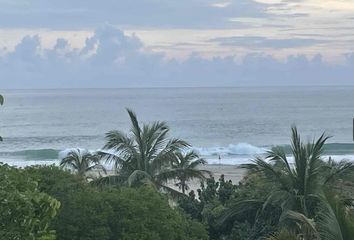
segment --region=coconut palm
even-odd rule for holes
[[[197,153],[193,151],[190,151],[186,153],[176,152],[176,157],[172,163],[170,169],[164,171],[161,175],[165,175],[165,178],[173,179],[177,179],[179,182],[175,184],[181,189],[183,194],[185,194],[185,191],[189,189],[187,182],[192,179],[196,179],[205,180],[206,176],[212,176],[210,171],[198,169],[201,165],[207,164],[205,160],[199,157]]]
[[[129,134],[126,134],[117,130],[108,132],[106,135],[107,142],[104,147],[104,150],[99,153],[103,159],[114,165],[117,171],[117,177],[122,180],[130,186],[142,184],[150,184],[156,188],[172,192],[174,191],[164,184],[169,180],[167,175],[163,174],[171,165],[176,158],[176,153],[190,146],[188,143],[180,139],[172,138],[168,138],[169,129],[165,122],[155,122],[148,124],[140,125],[134,112],[127,109],[132,125]]]
[[[97,169],[101,170],[105,172],[106,171],[104,167],[100,164],[100,158],[97,154],[93,154],[86,150],[76,149],[74,149],[69,152],[66,157],[63,158],[60,163],[60,166],[68,168],[76,172],[78,176],[83,177],[90,171],[96,169]]]

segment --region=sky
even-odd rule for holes
[[[354,85],[354,0],[104,0],[100,1],[94,0],[35,0],[0,0],[0,88],[119,88],[142,87],[233,87],[239,86]]]

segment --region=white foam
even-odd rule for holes
[[[215,156],[210,156],[205,158],[208,164],[214,164],[233,165],[237,165],[251,163],[252,161],[258,154],[254,154],[256,155],[244,156],[231,156],[221,157],[220,161],[219,158]],[[332,160],[338,162],[342,160],[354,161],[354,155],[334,155],[328,156],[330,155],[323,155],[321,159],[327,162],[330,156]],[[294,159],[290,154],[287,158],[289,162],[289,163],[293,164],[294,160]]]
[[[59,166],[59,161],[27,161],[15,159],[1,159],[0,162],[6,164],[7,164],[10,166],[22,168],[29,166],[40,165],[52,165]]]
[[[202,156],[215,156],[222,155],[220,156],[246,155],[250,155],[261,154],[265,153],[268,149],[255,146],[252,145],[248,143],[240,143],[236,144],[228,144],[230,145],[224,147],[220,146],[204,148],[195,148],[196,151]]]

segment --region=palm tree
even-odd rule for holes
[[[315,198],[321,195],[323,180],[321,174],[321,169],[323,165],[321,158],[323,151],[323,146],[329,137],[328,137],[323,134],[317,140],[310,143],[304,144],[301,139],[296,127],[292,127],[292,137],[291,150],[294,160],[293,164],[290,163],[283,148],[277,147],[268,152],[265,160],[259,157],[255,159],[253,164],[246,166],[250,170],[262,172],[266,180],[274,184],[275,190],[270,193],[268,198],[267,203],[280,203],[284,212],[288,210],[296,211],[303,214],[308,217],[312,217],[313,215],[314,204],[316,200]]]
[[[169,180],[169,176],[165,173],[176,158],[176,152],[180,151],[190,146],[188,143],[180,139],[172,138],[167,138],[169,129],[165,122],[155,122],[148,124],[140,125],[134,112],[127,109],[132,125],[129,135],[116,130],[108,132],[106,135],[107,142],[100,153],[101,157],[109,163],[113,163],[117,171],[116,179],[118,178],[131,186],[142,184],[150,184],[156,188],[170,192],[174,192],[174,190],[164,185]]]
[[[179,181],[176,185],[181,189],[183,194],[185,194],[185,191],[189,189],[187,182],[188,181],[195,178],[201,180],[205,180],[207,175],[211,176],[211,172],[206,170],[201,170],[197,168],[200,166],[206,164],[205,160],[199,157],[197,153],[193,151],[190,151],[185,154],[181,152],[176,152],[176,157],[171,165],[171,169],[165,171],[160,175],[164,174],[167,178],[172,179],[176,179]]]
[[[248,169],[250,174],[255,173],[261,174],[262,178],[270,183],[273,187],[262,206],[260,211],[264,210],[269,205],[280,206],[282,213],[278,223],[282,226],[287,226],[288,230],[294,232],[303,239],[317,239],[320,233],[320,226],[317,226],[315,220],[321,212],[326,211],[323,206],[328,206],[324,192],[329,186],[342,177],[353,171],[353,163],[344,161],[335,164],[331,161],[326,163],[321,159],[324,145],[329,137],[322,134],[317,140],[304,144],[301,139],[296,127],[292,127],[292,133],[291,152],[293,156],[293,163],[289,160],[283,148],[277,147],[268,152],[265,158],[257,157],[252,164],[243,165]],[[237,214],[240,210],[238,206],[228,210],[228,216],[233,216],[233,212]],[[332,213],[332,221],[338,221]],[[326,221],[322,220],[323,224]]]
[[[95,169],[99,169],[105,172],[106,171],[104,167],[100,164],[100,158],[97,154],[93,154],[86,150],[74,149],[76,150],[71,150],[67,155],[67,156],[62,159],[60,163],[61,168],[62,167],[66,167],[76,172],[78,176],[83,177],[90,171]]]

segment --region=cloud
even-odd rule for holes
[[[85,45],[82,49],[72,49],[67,40],[59,38],[52,49],[43,49],[38,36],[26,36],[16,47],[14,51],[0,58],[0,71],[2,75],[0,82],[0,88],[109,88],[132,87],[183,87],[240,86],[305,85],[353,85],[352,77],[354,73],[354,53],[345,55],[345,65],[330,65],[323,62],[321,54],[311,58],[302,55],[290,56],[284,61],[280,61],[269,55],[261,54],[247,54],[240,63],[235,61],[235,56],[217,57],[210,59],[201,58],[198,54],[193,54],[184,61],[166,60],[164,54],[153,53],[146,50],[140,39],[133,35],[129,36],[122,31],[110,25],[104,25],[96,30],[92,37],[88,38]]]
[[[311,46],[322,43],[326,43],[328,41],[314,39],[310,38],[300,38],[278,39],[269,39],[271,38],[252,36],[254,37],[230,37],[216,38],[209,40],[212,42],[216,42],[221,45],[228,46],[235,46],[251,48],[267,48],[280,49],[291,48],[306,47]]]
[[[34,1],[22,0],[0,0],[0,54],[6,51],[3,46],[12,49],[13,45],[21,37],[31,31],[43,37],[39,32],[50,35],[58,32],[69,34],[75,32],[91,32],[98,26],[106,22],[130,32],[136,32],[144,44],[156,51],[163,51],[174,57],[184,57],[193,51],[197,51],[204,56],[225,56],[226,52],[248,53],[260,50],[264,53],[283,57],[290,54],[312,54],[321,53],[327,57],[334,59],[343,54],[354,50],[352,45],[354,33],[353,23],[354,5],[352,0],[253,0],[115,0],[98,1],[94,0],[57,1],[39,0]],[[233,37],[231,36],[247,36],[247,38]],[[179,43],[185,43],[183,48]],[[69,39],[70,44],[76,45]],[[193,47],[197,43],[200,47]],[[176,35],[171,36],[174,30]]]
[[[127,0],[108,0],[104,1],[86,0],[79,0],[71,1],[67,0],[57,1],[38,0],[34,1],[19,0],[15,3],[12,1],[0,1],[0,26],[5,27],[13,27],[52,28],[73,28],[92,27],[107,22],[118,25],[130,26],[151,27],[205,28],[235,26],[227,21],[228,17],[245,16],[265,16],[264,4],[256,2],[252,0],[234,0],[227,3],[216,3],[215,0],[175,0],[171,1],[161,0],[141,0],[137,1]]]
[[[218,2],[216,3],[212,3],[211,6],[214,7],[219,8],[223,8],[227,7],[232,3],[230,2]]]

